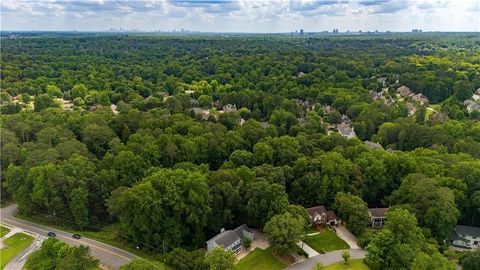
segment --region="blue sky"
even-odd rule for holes
[[[302,28],[306,31],[323,31],[337,28],[341,31],[375,31],[409,31],[414,28],[419,28],[425,31],[480,31],[480,0],[267,0],[143,0],[137,1],[115,0],[1,0],[1,30],[61,30],[100,31],[116,28],[138,29],[147,31],[160,30],[186,29],[213,32],[288,32]]]

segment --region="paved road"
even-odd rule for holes
[[[343,259],[341,255],[344,250],[338,250],[334,251],[308,258],[308,259],[298,263],[292,265],[286,268],[288,270],[307,270],[312,269],[317,262],[321,262],[325,266],[338,262],[342,261]],[[350,253],[351,259],[361,259],[365,257],[366,253],[364,250],[358,249],[351,249],[347,251],[351,252]]]
[[[82,237],[81,239],[76,239],[72,238],[72,234],[67,232],[30,222],[13,217],[16,210],[16,205],[14,204],[0,209],[0,214],[1,222],[14,227],[18,227],[31,232],[44,236],[50,231],[55,232],[57,236],[56,238],[68,244],[75,245],[82,245],[90,247],[91,253],[94,257],[100,260],[101,264],[111,268],[116,269],[134,259],[140,258],[139,257],[130,253],[115,247],[99,242],[95,240]]]

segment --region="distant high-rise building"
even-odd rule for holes
[[[304,30],[302,29],[300,29],[300,35],[303,35],[304,34]]]

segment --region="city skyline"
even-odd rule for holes
[[[332,0],[289,1],[285,0],[269,1],[225,0],[188,0],[108,1],[61,1],[57,0],[43,1],[18,1],[6,0],[1,2],[2,30],[24,31],[105,31],[112,28],[135,29],[142,31],[168,31],[186,29],[192,31],[213,32],[283,33],[301,29],[307,32],[315,32],[330,31],[334,28],[341,32],[350,31],[386,31],[403,32],[419,29],[426,31],[478,31],[480,27],[480,13],[479,2],[475,0],[457,1],[438,0],[418,1],[384,0],[360,0],[356,1]]]

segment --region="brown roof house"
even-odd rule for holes
[[[414,94],[410,89],[409,87],[405,86],[400,86],[402,87],[397,88],[397,93],[402,97],[413,96]]]
[[[388,212],[389,208],[369,208],[368,210],[370,215],[371,223],[372,227],[377,228],[383,227],[385,223],[386,219],[386,213]]]
[[[336,225],[340,223],[340,219],[336,216],[335,212],[332,210],[327,211],[325,207],[323,205],[321,206],[317,206],[309,208],[306,209],[309,216],[311,220],[311,225],[314,226],[329,225],[333,226]]]
[[[244,238],[248,238],[248,239],[253,241],[255,234],[244,224],[232,230],[226,230],[222,228],[219,234],[218,234],[206,242],[207,252],[209,252],[217,246],[221,246],[225,251],[232,251],[236,254],[239,254],[243,250],[242,241]]]
[[[430,118],[431,123],[436,124],[438,124],[443,123],[449,120],[449,116],[444,113],[440,112],[435,112]]]
[[[415,95],[412,98],[413,100],[418,102],[422,105],[429,102],[429,99],[424,95],[420,93]]]

